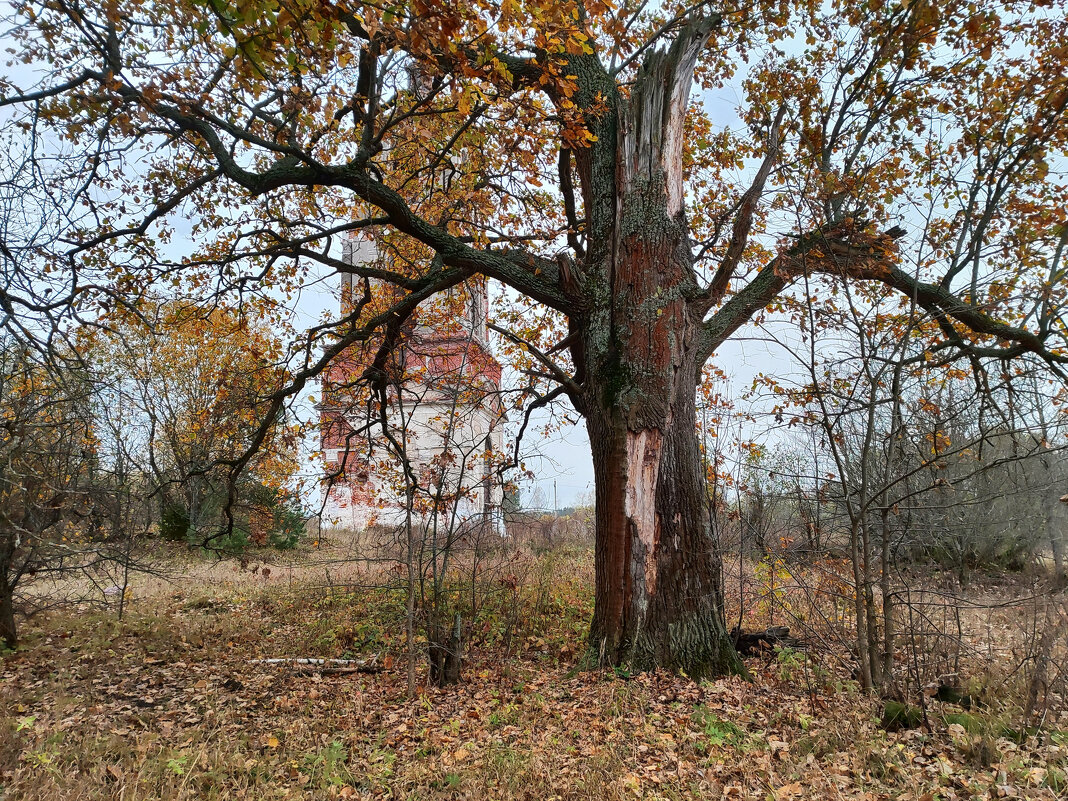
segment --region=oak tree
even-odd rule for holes
[[[24,1],[16,3],[18,56],[36,75],[20,83],[16,70],[0,87],[2,104],[39,146],[40,178],[74,192],[64,247],[37,254],[47,271],[1,300],[90,319],[96,306],[128,303],[161,280],[183,293],[285,296],[330,270],[352,275],[365,290],[343,317],[306,328],[294,344],[289,380],[270,397],[276,410],[355,342],[374,347],[366,379],[373,382],[419,303],[477,274],[503,283],[515,305],[496,324],[526,358],[530,407],[566,398],[583,418],[592,443],[596,493],[596,606],[589,643],[601,662],[638,669],[665,665],[697,676],[741,669],[726,634],[695,427],[695,389],[703,366],[729,337],[791,292],[825,290],[817,276],[885,284],[910,298],[928,316],[931,359],[963,355],[980,371],[984,361],[1033,353],[1055,368],[1064,361],[1062,253],[1068,240],[1061,170],[1068,131],[1064,3],[1055,0],[694,3],[651,5],[643,0],[478,0],[460,4],[405,0],[385,5],[329,0]],[[372,232],[389,258],[352,266],[339,258],[338,236]],[[197,252],[177,260],[164,245],[187,216]]]

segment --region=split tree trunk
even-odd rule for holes
[[[703,320],[709,305],[698,284],[683,200],[683,127],[695,62],[715,22],[709,18],[682,31],[669,49],[648,54],[628,98],[612,94],[612,112],[598,117],[593,129],[597,139],[588,150],[576,151],[590,242],[582,279],[583,313],[571,317],[572,330],[582,335],[571,352],[584,379],[581,401],[592,445],[596,492],[596,603],[590,645],[600,662],[637,671],[660,667],[680,670],[695,678],[745,672],[728,635],[724,617],[720,559],[706,514],[707,484],[696,436],[696,389],[704,359]],[[575,74],[585,74],[583,64],[574,64]]]
[[[679,399],[663,428],[630,429],[619,417],[590,415],[587,422],[593,447],[597,501],[596,608],[591,630],[591,645],[602,664],[622,666],[634,671],[663,667],[679,670],[694,678],[745,672],[725,628],[719,556],[707,521],[704,476],[695,435],[694,401]]]

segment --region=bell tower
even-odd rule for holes
[[[398,491],[399,462],[398,443],[405,443],[406,457],[429,494],[452,499],[446,518],[463,526],[481,525],[502,534],[503,483],[496,469],[503,454],[503,408],[499,398],[501,367],[492,353],[488,333],[488,291],[485,279],[474,278],[425,303],[396,357],[405,378],[390,387],[386,421],[388,433],[368,417],[367,399],[359,400],[353,380],[362,373],[363,352],[342,354],[324,378],[320,409],[322,445],[327,479],[323,517],[325,525],[358,530],[371,525],[399,525],[405,518],[402,502],[405,493]],[[343,262],[354,267],[380,259],[376,243],[362,235],[354,235],[343,242]],[[346,314],[365,289],[353,270],[341,273],[340,311]],[[371,280],[371,291],[383,285]]]

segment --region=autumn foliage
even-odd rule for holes
[[[264,325],[233,309],[207,308],[183,302],[142,303],[137,314],[114,320],[109,334],[91,334],[82,346],[98,366],[101,383],[109,388],[112,402],[129,407],[126,435],[137,442],[129,456],[139,467],[161,508],[161,525],[168,536],[216,545],[229,541],[235,526],[252,542],[263,545],[278,527],[280,510],[292,503],[290,481],[296,469],[298,430],[283,413],[276,416],[258,444],[254,458],[242,462],[267,413],[270,397],[281,381],[279,341]]]
[[[901,325],[925,339],[932,366],[967,370],[981,386],[987,365],[1014,358],[1062,375],[1065,353],[1063,258],[1068,235],[1061,171],[1068,141],[1063,2],[777,2],[683,6],[637,2],[409,2],[391,6],[326,2],[103,3],[47,0],[12,7],[20,59],[44,72],[33,87],[11,75],[0,88],[24,147],[11,155],[12,169],[43,197],[72,196],[57,234],[11,250],[26,279],[8,300],[48,326],[138,304],[159,288],[280,307],[329,272],[350,276],[369,297],[339,316],[289,328],[285,363],[236,468],[245,466],[289,402],[351,346],[370,347],[374,366],[382,367],[421,303],[476,276],[501,282],[509,308],[494,317],[525,371],[519,393],[526,410],[565,401],[586,423],[597,478],[597,600],[589,644],[600,662],[639,669],[666,666],[705,676],[742,669],[728,643],[696,430],[695,386],[707,361],[746,324],[833,296],[837,286],[886,288],[902,299]],[[354,267],[339,258],[339,238],[372,233],[388,258]],[[188,253],[176,257],[168,244],[185,233],[190,218]]]

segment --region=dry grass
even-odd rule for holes
[[[471,635],[464,685],[450,690],[423,689],[413,698],[406,697],[399,599],[394,592],[357,589],[380,575],[343,563],[345,543],[330,543],[298,563],[269,565],[269,575],[230,563],[183,562],[174,582],[139,579],[127,618],[119,623],[112,612],[75,610],[32,621],[20,652],[3,658],[0,692],[0,781],[5,799],[420,798],[446,799],[813,798],[962,798],[1002,794],[1055,799],[1068,769],[1068,739],[1058,734],[1017,744],[998,738],[994,727],[971,733],[959,726],[890,734],[878,728],[879,703],[859,694],[833,654],[779,655],[751,661],[753,682],[732,679],[700,684],[659,672],[625,680],[607,672],[576,670],[577,651],[588,615],[589,554],[547,554],[515,560],[519,590],[491,597]],[[274,656],[369,656],[388,668],[375,675],[307,676],[249,661]],[[1019,626],[1010,606],[1001,608],[1006,620],[989,624],[1001,648],[1000,626]],[[1068,730],[1068,720],[1058,708],[1047,723]]]

